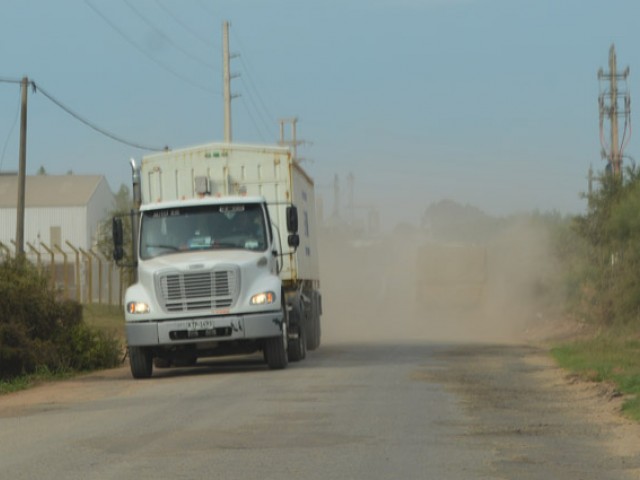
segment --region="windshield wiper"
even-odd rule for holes
[[[170,250],[177,251],[180,249],[179,248],[173,245],[157,244],[147,244],[146,248],[160,248]]]
[[[213,242],[208,248],[212,249],[225,248],[242,248],[236,244],[237,243],[227,242]]]

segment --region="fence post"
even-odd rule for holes
[[[89,249],[88,252],[97,260],[98,264],[98,304],[102,304],[102,271],[103,273],[102,265],[102,261],[100,257],[93,250]]]
[[[38,270],[42,270],[41,258],[41,254],[30,242],[26,242],[27,245],[32,252],[36,255],[37,259],[37,266]]]
[[[69,298],[68,285],[68,281],[67,268],[68,264],[67,253],[62,250],[59,245],[55,244],[53,244],[53,248],[59,252],[63,255],[63,280],[65,296],[67,298]]]
[[[55,287],[55,254],[47,245],[42,242],[40,242],[40,246],[41,246],[50,254],[51,260],[50,266],[51,274],[51,280],[54,287]]]
[[[90,255],[79,246],[79,250],[85,259],[88,263],[88,294],[87,303],[90,304],[93,302],[92,291],[92,259]]]
[[[79,250],[72,245],[67,239],[65,242],[73,251],[75,255],[75,273],[76,295],[76,301],[82,303],[81,295],[80,280],[80,254]]]
[[[112,273],[113,262],[109,261],[107,262],[108,272],[107,276],[108,286],[108,298],[107,303],[108,305],[112,305],[112,295],[113,271]]]
[[[11,252],[10,250],[4,243],[0,242],[0,248],[6,252],[7,259],[11,257]]]

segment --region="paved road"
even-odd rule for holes
[[[283,371],[270,371],[254,359],[212,364],[198,368],[160,371],[149,381],[132,381],[125,367],[0,398],[0,478],[131,479],[157,478],[184,479],[212,478],[237,479],[586,479],[600,480],[638,478],[640,458],[611,455],[605,448],[608,431],[579,415],[562,386],[550,387],[539,379],[541,366],[532,366],[523,359],[538,352],[526,347],[439,346],[426,344],[328,345],[309,355],[308,359]]]

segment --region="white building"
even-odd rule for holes
[[[30,245],[39,251],[42,243],[51,249],[56,245],[69,252],[67,241],[75,247],[87,250],[95,245],[99,225],[115,207],[115,198],[104,176],[94,175],[39,175],[26,177],[24,231],[25,251],[29,254]],[[0,175],[0,241],[14,252],[15,248],[12,242],[16,239],[18,175]]]

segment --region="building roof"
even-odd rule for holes
[[[74,206],[86,206],[102,181],[106,182],[104,175],[72,175],[47,175],[27,176],[25,188],[25,207],[51,207]],[[18,175],[0,175],[0,208],[16,208],[17,204],[18,184]]]

